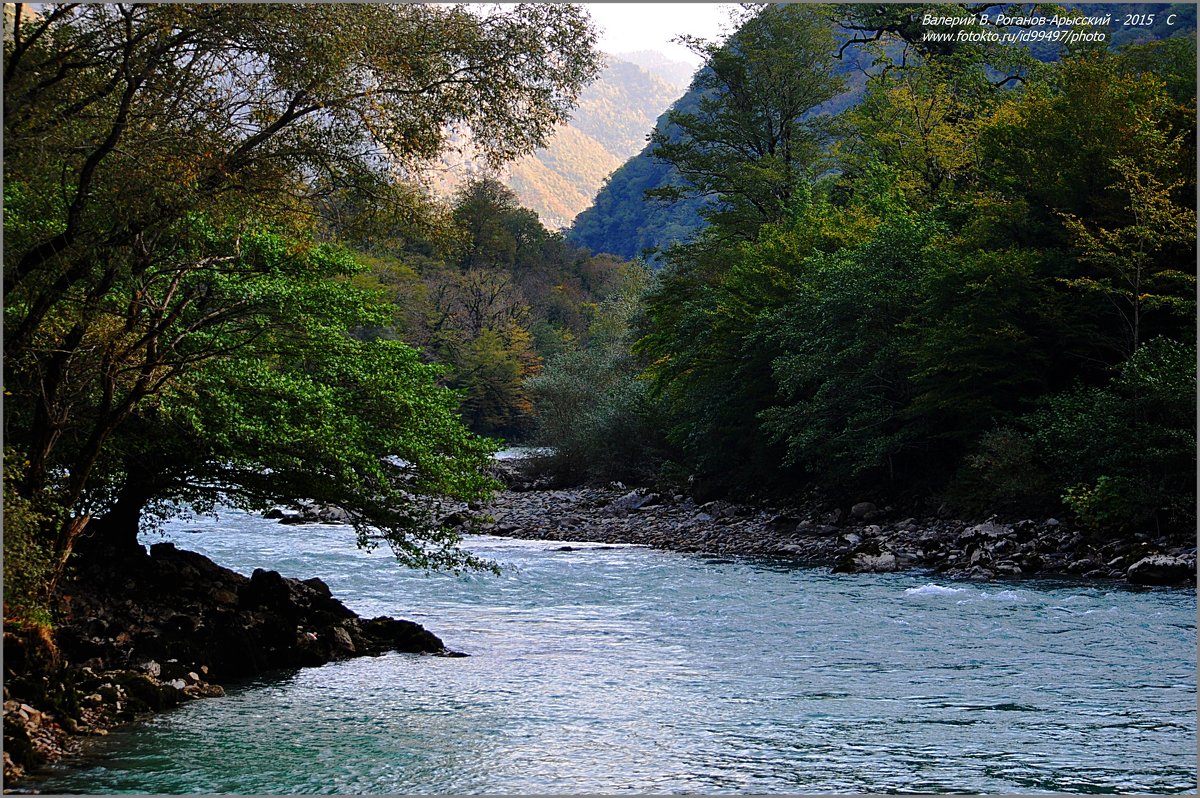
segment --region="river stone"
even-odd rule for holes
[[[613,510],[626,512],[636,510],[652,502],[656,497],[651,498],[651,495],[644,495],[635,490],[625,494],[611,502],[609,506]]]
[[[1013,530],[1007,526],[988,521],[968,528],[959,536],[962,541],[977,540],[988,542],[996,541],[1014,535]]]
[[[832,570],[833,573],[886,573],[895,571],[897,567],[897,561],[895,555],[890,552],[883,552],[879,554],[873,554],[865,552],[859,552],[842,559]]]
[[[1126,578],[1130,583],[1148,585],[1173,585],[1182,583],[1189,580],[1194,572],[1194,567],[1187,559],[1165,555],[1151,555],[1140,560],[1129,567],[1126,573]]]
[[[233,606],[237,605],[239,600],[237,594],[230,590],[218,588],[212,591],[211,596],[214,602],[220,605]]]
[[[347,653],[354,653],[356,649],[354,644],[348,632],[343,628],[339,626],[333,628],[332,632],[333,640],[335,647]]]
[[[319,578],[314,577],[302,581],[302,584],[306,585],[314,590],[323,598],[327,599],[332,598],[332,594],[331,590],[325,582]]]
[[[877,506],[870,502],[859,502],[852,506],[850,510],[850,515],[855,518],[863,518],[869,513],[877,511]]]

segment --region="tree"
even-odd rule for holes
[[[303,304],[305,289],[288,280],[284,322],[266,332],[250,347],[190,369],[138,412],[112,440],[101,463],[105,479],[93,480],[83,505],[100,517],[87,526],[85,544],[116,554],[136,545],[139,520],[169,517],[182,506],[206,512],[218,504],[256,510],[304,499],[344,509],[363,547],[386,543],[404,565],[429,568],[457,568],[479,564],[479,560],[456,549],[460,536],[440,524],[444,500],[479,500],[496,485],[484,475],[495,442],[470,435],[459,422],[459,396],[436,385],[443,367],[422,363],[415,349],[395,340],[358,341],[346,335],[347,321],[368,321],[382,310],[368,296],[346,284],[325,285],[319,296],[323,307]]]
[[[803,289],[803,274],[811,257],[836,251],[863,234],[868,223],[858,211],[834,208],[805,184],[793,200],[789,220],[760,228],[758,241],[734,243],[707,232],[691,244],[673,249],[645,299],[645,317],[634,350],[646,363],[645,372],[666,412],[669,439],[688,459],[688,466],[715,488],[771,487],[789,479],[780,473],[785,448],[765,435],[760,419],[777,402],[779,389],[772,362],[784,353],[775,337],[764,334],[771,315],[794,302]]]
[[[535,410],[534,442],[550,450],[545,459],[549,471],[559,479],[603,481],[653,479],[665,456],[664,422],[658,402],[651,396],[648,381],[641,378],[639,364],[630,351],[636,317],[641,311],[639,300],[650,281],[650,272],[642,265],[633,263],[620,274],[618,290],[600,305],[583,345],[548,359],[543,370],[525,382]]]
[[[675,166],[687,186],[657,189],[654,195],[671,200],[692,194],[715,197],[719,202],[704,214],[729,235],[752,238],[761,224],[781,221],[799,185],[820,173],[826,136],[825,120],[815,109],[841,92],[842,80],[834,73],[834,37],[822,7],[797,4],[768,5],[746,23],[724,45],[692,39],[692,48],[706,60],[692,85],[703,93],[696,111],[673,110],[666,115],[675,131],[656,130],[651,139],[654,157]]]
[[[349,321],[331,282],[335,276],[327,251],[311,248],[313,203],[351,185],[360,191],[391,183],[390,171],[434,156],[446,146],[447,131],[465,125],[493,163],[533,150],[562,119],[582,86],[598,69],[593,33],[578,8],[520,5],[484,17],[462,6],[102,6],[69,4],[49,7],[31,21],[17,9],[11,38],[5,42],[5,377],[10,396],[5,432],[31,461],[17,488],[21,496],[58,505],[67,511],[54,546],[61,567],[90,518],[89,509],[117,436],[151,403],[198,369],[252,351],[267,329],[287,329],[279,303],[291,276],[328,301],[331,318]]]
[[[926,207],[952,196],[975,177],[978,167],[976,119],[986,105],[972,102],[967,92],[962,91],[960,75],[949,78],[944,68],[928,65],[894,72],[885,72],[869,83],[861,103],[841,115],[835,125],[840,137],[832,149],[841,171],[840,184],[851,186],[877,164],[883,164],[892,169],[910,202]]]
[[[937,223],[894,203],[859,243],[791,265],[797,284],[788,302],[763,321],[764,336],[778,352],[771,365],[780,396],[759,416],[768,438],[787,447],[784,462],[802,467],[814,483],[840,489],[863,483],[879,489],[912,482],[923,473],[924,419],[905,415],[912,398],[911,371],[903,356],[911,334],[907,329],[920,287],[933,262],[931,245],[939,231]]]
[[[1131,223],[1115,230],[1093,229],[1077,216],[1066,214],[1064,222],[1083,252],[1083,260],[1097,267],[1098,275],[1064,280],[1072,288],[1102,294],[1113,303],[1127,331],[1125,355],[1132,356],[1142,344],[1145,315],[1159,309],[1186,318],[1194,316],[1195,274],[1183,270],[1194,265],[1196,218],[1195,210],[1173,203],[1172,192],[1186,182],[1181,177],[1167,186],[1150,170],[1128,157],[1119,157],[1112,164],[1121,176],[1113,188],[1128,194]],[[1174,160],[1178,155],[1180,140],[1165,141],[1154,153],[1155,159]]]
[[[1098,384],[1147,337],[1192,338],[1195,246],[1195,79],[1177,74],[1180,51],[1189,52],[1194,66],[1194,45],[1182,40],[1177,46],[1135,47],[1114,54],[1088,53],[1066,59],[1002,103],[980,122],[981,173],[978,193],[963,203],[964,232],[970,230],[975,247],[1016,246],[1043,251],[1043,274],[1061,294],[1062,329],[1070,336],[1055,344],[1064,389],[1075,375]],[[1180,86],[1190,83],[1190,98]]]

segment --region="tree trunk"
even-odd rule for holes
[[[102,516],[90,521],[75,544],[75,550],[83,556],[90,558],[106,558],[139,557],[145,555],[145,549],[138,541],[139,522],[144,508],[155,493],[155,486],[147,482],[128,481],[121,489],[112,508]]]

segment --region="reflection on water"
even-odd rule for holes
[[[192,793],[941,792],[1178,792],[1195,790],[1195,596],[1186,590],[1140,591],[1068,582],[946,583],[927,575],[830,575],[823,571],[622,547],[573,544],[471,538],[469,548],[506,566],[503,574],[429,575],[398,570],[385,554],[359,552],[344,527],[287,527],[230,511],[218,520],[175,525],[170,538],[243,572],[266,566],[300,578],[318,576],[359,613],[400,615],[426,624],[467,660],[392,654],[275,676],[235,688],[226,698],[196,702],[100,742],[81,767],[57,768],[39,788],[47,791]]]

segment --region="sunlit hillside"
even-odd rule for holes
[[[646,137],[658,118],[683,91],[672,78],[682,66],[661,56],[651,70],[609,55],[608,64],[596,81],[585,89],[568,125],[562,125],[547,146],[507,167],[499,178],[516,193],[522,205],[535,211],[549,228],[564,228],[592,202],[607,176],[646,145]],[[460,156],[445,159],[442,168],[426,177],[438,194],[451,195],[470,176],[483,171],[468,143]],[[665,78],[653,73],[665,68]]]

